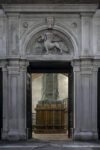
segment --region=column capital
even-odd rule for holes
[[[7,61],[9,66],[26,66],[26,68],[29,64],[29,62],[25,59],[21,59],[18,57],[19,58],[14,57],[12,58],[8,58]]]
[[[73,72],[80,72],[80,60],[73,60],[71,63],[71,64],[73,68]]]
[[[9,66],[8,66],[7,65],[8,74],[17,75],[19,75],[19,70],[20,72],[19,67]]]
[[[19,18],[20,17],[20,13],[7,13],[6,15],[7,17],[12,19]]]
[[[5,60],[0,60],[0,67],[3,68],[7,66],[7,61]]]
[[[78,60],[73,60],[72,64],[73,68],[73,71],[76,72],[81,71],[83,75],[84,74],[91,74],[93,72],[98,72],[98,69],[100,65],[100,61],[98,62],[96,61],[92,58],[82,58]]]
[[[8,61],[7,69],[9,74],[18,74],[22,71],[26,71],[25,72],[27,71],[27,66],[30,64],[25,60],[14,59],[16,60],[12,59],[11,59],[9,60]]]
[[[7,72],[7,67],[2,67],[2,72]]]
[[[80,72],[80,67],[78,66],[74,66],[73,68],[73,72]]]
[[[81,15],[79,16],[84,17],[93,17],[93,16],[95,12],[89,12],[87,13],[83,12],[79,14]]]

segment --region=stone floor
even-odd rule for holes
[[[56,134],[38,134],[32,133],[32,137],[35,139],[46,140],[65,140],[70,141],[69,137],[68,139],[68,134],[66,133],[58,134],[60,133]]]
[[[30,140],[26,142],[25,141],[13,142],[5,142],[7,141],[0,142],[0,150],[100,150],[100,141],[96,142],[77,142],[64,140],[60,141],[56,140],[58,141],[54,140],[56,141],[41,140],[33,139],[35,140]]]

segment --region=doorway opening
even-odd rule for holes
[[[39,63],[34,63],[32,62],[28,68],[27,81],[27,122],[28,134],[28,138],[44,139],[53,140],[64,140],[70,138],[72,138],[73,118],[73,77],[72,68],[70,64],[70,63],[53,62]],[[30,103],[29,101],[30,98]]]

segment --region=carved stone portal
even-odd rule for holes
[[[26,48],[26,54],[28,55],[32,54],[31,55],[33,54],[34,56],[35,54],[38,55],[53,54],[57,54],[61,55],[64,54],[69,55],[73,53],[74,49],[71,41],[70,38],[69,38],[60,32],[59,32],[55,30],[45,30],[41,32],[39,32],[31,38],[31,39],[28,43],[27,47]]]

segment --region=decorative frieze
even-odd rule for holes
[[[6,33],[7,35],[6,30],[6,18],[4,17],[5,18],[0,18],[0,59],[4,59],[6,56]]]
[[[92,56],[93,54],[93,48],[92,50],[93,44],[93,37],[92,39],[93,33],[93,14],[89,13],[91,14],[85,14],[87,13],[83,14],[85,13],[81,13],[81,25],[82,23],[81,28],[81,34],[82,38],[81,36],[82,44],[82,51],[81,56]]]
[[[8,56],[18,56],[19,54],[19,15],[17,15],[9,14],[8,17],[8,30],[7,34],[8,32],[7,37],[7,42],[8,50],[7,48],[8,51],[7,52]]]
[[[97,52],[99,52],[100,54],[100,25],[98,25],[97,28],[97,44],[96,42],[97,46]]]

